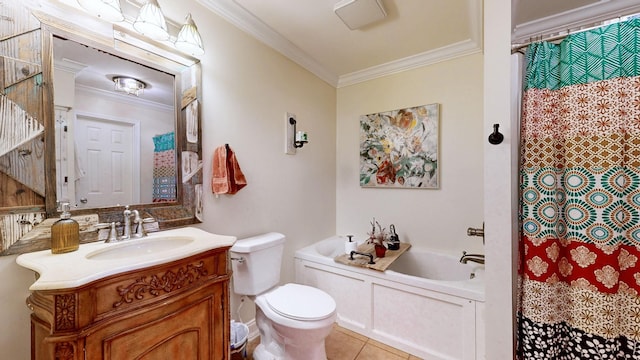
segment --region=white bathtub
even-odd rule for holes
[[[317,287],[327,292],[336,300],[339,325],[425,359],[451,359],[474,360],[484,359],[484,266],[473,263],[461,264],[459,258],[412,247],[402,255],[384,272],[336,263],[333,259],[344,252],[345,237],[335,236],[324,240],[295,252],[296,282]]]

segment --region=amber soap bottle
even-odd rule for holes
[[[53,254],[58,254],[70,252],[78,250],[79,246],[79,224],[73,219],[71,219],[71,215],[69,211],[70,207],[69,203],[61,203],[62,214],[60,219],[53,224],[51,228],[51,250]]]

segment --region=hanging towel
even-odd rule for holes
[[[235,154],[226,143],[225,146],[221,146],[215,149],[213,157],[212,170],[213,170],[212,181],[212,190],[214,194],[234,194],[247,185],[246,179],[239,166]]]

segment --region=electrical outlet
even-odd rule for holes
[[[296,149],[294,145],[295,135],[294,126],[295,125],[291,123],[290,119],[296,120],[296,115],[291,113],[287,112],[285,118],[285,153],[291,155],[296,155]]]

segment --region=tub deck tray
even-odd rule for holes
[[[369,258],[365,256],[354,254],[354,260],[350,260],[350,256],[347,254],[342,254],[334,258],[334,261],[342,264],[367,268],[380,271],[384,271],[401,255],[410,248],[411,244],[407,243],[400,243],[400,248],[397,250],[387,250],[384,258],[379,258],[375,256],[374,244],[365,244],[358,245],[357,251],[359,252],[372,254],[375,264],[368,264]]]

